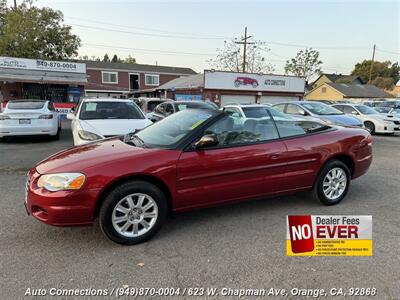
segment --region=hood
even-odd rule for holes
[[[57,153],[49,157],[42,161],[36,166],[36,170],[41,174],[56,172],[81,172],[88,168],[101,165],[110,162],[110,160],[118,160],[126,157],[139,156],[153,152],[161,151],[158,149],[140,148],[129,145],[116,138],[112,138],[90,143],[84,145],[71,148]]]
[[[82,130],[89,131],[101,136],[105,136],[124,135],[130,132],[132,132],[136,129],[141,129],[153,123],[147,119],[106,119],[104,120],[79,120],[79,124]]]
[[[357,118],[352,116],[346,115],[342,114],[344,115],[327,115],[319,116],[319,118],[325,121],[334,123],[338,125],[351,126],[358,126],[362,125],[362,122]]]

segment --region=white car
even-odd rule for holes
[[[335,104],[331,106],[341,111],[346,114],[352,115],[360,119],[364,124],[367,130],[373,133],[383,133],[392,134],[396,132],[400,131],[400,119],[398,118],[388,116],[380,113],[371,107],[367,106],[363,104]]]
[[[68,113],[67,118],[71,120],[71,128],[73,136],[74,145],[79,145],[109,137],[125,135],[136,130],[139,130],[151,124],[150,120],[146,119],[143,113],[137,105],[132,100],[126,99],[102,98],[89,98],[81,100],[74,113]]]
[[[38,100],[23,99],[19,100],[12,100],[7,103],[5,108],[1,114],[0,112],[0,138],[3,138],[11,136],[25,136],[42,135],[51,136],[58,140],[61,129],[61,124],[58,117],[58,113],[51,102],[47,100]]]

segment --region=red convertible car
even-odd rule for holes
[[[325,205],[337,204],[345,197],[351,180],[360,176],[366,172],[372,162],[371,136],[365,129],[332,127],[314,122],[294,120],[271,108],[265,108],[265,115],[257,119],[235,120],[236,116],[221,111],[188,109],[175,114],[138,132],[119,138],[112,138],[76,147],[57,153],[41,162],[28,173],[25,204],[28,214],[45,223],[58,226],[88,225],[98,218],[102,232],[112,240],[122,244],[135,244],[148,240],[159,230],[169,213],[257,198],[264,198],[308,190]]]

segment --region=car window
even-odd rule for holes
[[[174,113],[174,109],[172,104],[170,103],[166,103],[165,106],[165,115],[170,115]]]
[[[159,104],[158,107],[157,105],[154,111],[156,113],[163,115],[165,111],[165,103],[161,103],[163,104]]]
[[[304,108],[303,110],[300,106],[293,104],[287,104],[286,111],[286,113],[290,114],[299,115],[304,115],[305,113]]]
[[[31,110],[38,110],[43,108],[45,104],[45,101],[9,101],[6,108],[16,110],[22,109]]]
[[[204,131],[204,134],[211,134],[215,135],[218,141],[217,147],[226,147],[238,145],[244,145],[259,142],[277,139],[279,136],[271,118],[266,118],[258,120],[256,119],[246,119],[242,126],[234,126],[234,117],[226,116],[219,120]]]
[[[360,114],[351,106],[344,106],[343,112],[346,114],[356,114],[354,115]]]
[[[229,116],[233,118],[235,127],[240,126],[242,125],[244,121],[244,117],[243,117],[241,112],[236,108],[230,107],[226,108],[224,110]]]
[[[154,111],[155,107],[161,103],[163,102],[160,101],[148,101],[147,104],[147,111],[151,112]]]
[[[287,104],[277,104],[279,105],[274,105],[273,108],[283,113],[285,108],[285,105]]]
[[[335,106],[331,106],[341,111],[342,112],[344,112],[344,106],[342,105],[333,105]]]
[[[282,115],[278,116],[272,115],[279,133],[280,137],[284,138],[289,137],[299,136],[320,131],[324,131],[330,128],[329,126],[315,122],[306,120],[297,120],[292,118],[288,116]]]
[[[378,112],[374,109],[368,106],[364,105],[356,105],[356,107],[361,113],[366,115],[371,114],[377,114]]]
[[[143,114],[138,106],[133,102],[118,102],[89,101],[82,103],[80,111],[80,119],[83,120],[106,119],[144,119]]]
[[[49,101],[48,104],[47,108],[49,108],[47,109],[51,111],[55,111],[55,109],[53,103]]]
[[[306,102],[301,105],[314,114],[319,115],[331,115],[344,114],[339,110],[335,109],[335,108],[330,106],[323,103],[316,102],[312,103],[310,102]]]

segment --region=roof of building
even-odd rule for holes
[[[100,69],[106,69],[125,70],[132,71],[147,72],[162,73],[183,74],[187,75],[198,74],[190,68],[177,67],[165,66],[153,65],[141,64],[121,63],[105,62],[99,61],[83,60],[78,61],[86,64],[87,69],[93,69],[91,68]]]
[[[328,85],[341,93],[347,97],[356,98],[379,98],[390,97],[390,94],[389,94],[383,90],[373,85],[352,84],[336,83],[325,83]]]
[[[162,85],[157,88],[159,90],[164,90],[181,89],[200,88],[204,87],[204,75],[202,74],[198,74],[194,75],[188,76],[174,79]]]
[[[362,82],[362,80],[359,76],[355,75],[350,75],[336,74],[322,73],[314,82],[313,84],[320,78],[323,76],[326,76],[330,81],[334,83],[340,80],[340,81],[344,81],[353,82],[358,79],[359,80]]]

